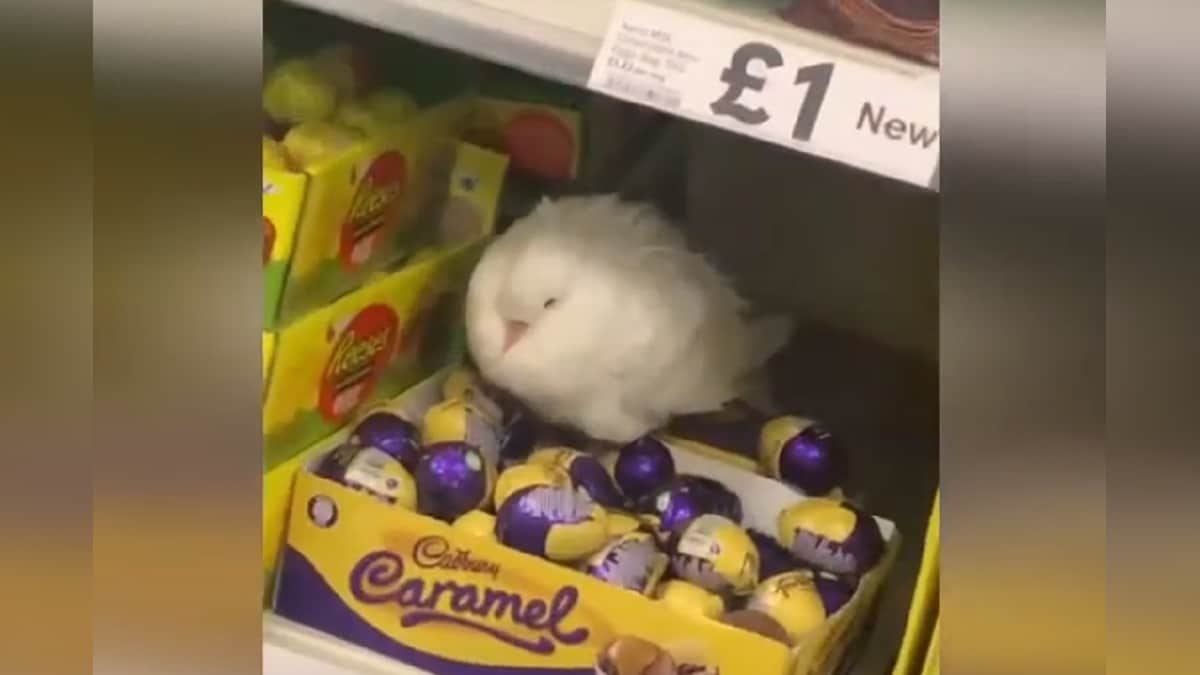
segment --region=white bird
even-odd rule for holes
[[[487,247],[470,279],[466,302],[466,327],[470,353],[485,378],[515,395],[547,421],[573,427],[594,438],[627,443],[663,425],[671,416],[715,410],[738,396],[741,386],[790,338],[792,322],[779,316],[748,320],[746,303],[707,259],[689,250],[682,236],[653,206],[620,201],[614,194],[545,200]]]

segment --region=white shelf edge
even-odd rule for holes
[[[298,5],[512,67],[567,84],[586,87],[594,58],[600,49],[617,0],[289,0]],[[785,43],[801,46],[912,80],[912,86],[937,95],[940,79],[940,69],[815,31],[791,25],[762,8],[736,7],[709,0],[643,0],[649,4],[675,9],[721,24],[733,25],[766,35]],[[939,172],[935,169],[924,187],[934,192],[940,191]],[[889,172],[859,165],[861,170],[888,177]],[[834,155],[809,152],[836,161],[847,162]]]
[[[540,0],[515,0],[505,3],[470,0],[293,0],[295,4],[440,46],[457,50],[497,63],[514,67],[561,82],[582,86],[586,84],[592,61],[600,47],[614,0],[602,0],[582,14],[569,9],[579,0],[559,0],[553,4]],[[576,18],[594,19],[601,16],[603,21],[587,20],[577,23]]]
[[[424,671],[338,639],[266,611],[263,615],[263,675],[431,675]]]

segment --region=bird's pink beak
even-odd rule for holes
[[[504,340],[502,353],[507,353],[524,335],[529,327],[528,323],[520,321],[504,321],[505,331]]]

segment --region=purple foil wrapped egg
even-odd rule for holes
[[[589,559],[584,568],[585,573],[609,584],[647,595],[652,593],[665,571],[668,563],[668,557],[661,552],[651,536],[642,532],[631,532],[612,539]]]
[[[760,462],[765,473],[799,489],[809,495],[818,496],[828,495],[834,488],[844,485],[849,473],[848,458],[844,449],[828,431],[813,421],[801,417],[787,416],[772,419],[764,425],[761,433]]]
[[[758,550],[760,562],[760,578],[764,580],[782,573],[793,571],[802,567],[802,563],[788,550],[782,546],[771,536],[753,529],[747,529],[747,533]]]
[[[495,468],[489,464],[479,449],[468,443],[453,441],[433,444],[427,447],[418,464],[415,476],[418,495],[418,512],[450,523],[469,511],[483,507],[490,498],[495,479]]]
[[[614,466],[614,476],[617,486],[629,500],[636,502],[668,483],[675,476],[675,464],[669,449],[660,441],[649,436],[645,436],[621,448]]]
[[[370,413],[355,426],[350,436],[350,444],[358,446],[369,446],[381,450],[398,460],[410,473],[415,471],[421,455],[420,432],[416,425],[392,413],[381,410]]]
[[[638,512],[652,516],[654,529],[660,541],[666,543],[677,537],[682,530],[696,518],[707,513],[713,513],[712,504],[705,500],[702,493],[690,490],[686,485],[677,482],[673,482],[653,493],[652,497],[644,498]]]
[[[677,481],[690,491],[698,493],[703,501],[710,506],[712,512],[724,516],[737,523],[741,522],[743,518],[743,510],[741,501],[737,494],[718,481],[707,477],[689,474],[678,476]]]
[[[783,510],[777,520],[777,538],[780,544],[786,547],[801,561],[811,567],[838,575],[854,578],[866,573],[883,557],[886,544],[877,521],[873,517],[850,505],[836,500],[821,498],[809,498]]]
[[[855,587],[846,580],[826,572],[816,571],[814,575],[814,585],[821,598],[827,614],[831,616],[848,603],[853,596]]]
[[[415,509],[417,504],[417,488],[413,476],[395,457],[373,446],[357,446],[346,443],[336,447],[323,458],[316,469],[316,474],[324,478],[335,481],[355,490],[369,494],[386,503],[400,506],[407,509]]]
[[[513,492],[497,510],[495,533],[498,540],[505,545],[523,552],[561,562],[571,562],[584,559],[599,550],[608,541],[606,514],[586,493],[566,487],[539,485],[532,485]]]
[[[602,463],[594,455],[567,447],[546,447],[536,451],[529,456],[528,462],[555,466],[563,470],[570,478],[573,486],[584,491],[596,502],[609,509],[622,509],[626,506],[624,498],[610,475]]]

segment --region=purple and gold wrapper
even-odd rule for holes
[[[669,449],[661,441],[649,436],[645,436],[621,448],[615,462],[613,471],[617,486],[627,499],[635,503],[666,484],[676,475],[674,461]]]
[[[787,632],[790,642],[795,644],[819,627],[850,600],[853,592],[846,584],[833,577],[807,570],[796,570],[767,578],[756,588],[747,605],[747,609],[760,611],[774,618]]]
[[[568,488],[572,487],[570,477],[560,467],[553,465],[525,464],[519,464],[507,468],[500,472],[496,481],[493,498],[497,510],[510,495],[520,489],[535,485],[548,485],[557,487]]]
[[[446,442],[465,442],[477,448],[494,468],[499,463],[502,431],[499,420],[492,417],[491,413],[480,407],[477,402],[457,398],[443,400],[428,409],[425,413],[422,425],[422,441],[426,446]]]
[[[650,535],[642,532],[631,532],[613,539],[590,558],[584,566],[585,573],[607,583],[650,596],[667,568],[668,557],[661,552]]]
[[[765,579],[801,568],[804,564],[793,555],[790,551],[779,544],[774,537],[753,529],[747,529],[747,533],[753,542],[759,554],[760,564],[760,578]]]
[[[885,550],[885,542],[875,518],[848,504],[825,498],[810,498],[789,507],[780,513],[777,523],[777,535],[779,543],[787,548],[800,560],[811,567],[838,575],[858,577],[870,570],[882,557]]]
[[[595,501],[607,509],[620,509],[625,507],[625,500],[608,472],[596,457],[569,447],[548,447],[534,451],[528,458],[528,463],[559,467],[569,475],[572,483],[575,487],[584,491]]]
[[[704,514],[693,520],[683,531],[672,551],[671,565],[676,576],[718,594],[746,595],[753,590],[759,579],[759,562],[758,553],[752,541],[742,528],[728,518],[714,514]]]
[[[418,504],[418,489],[414,478],[398,459],[376,447],[344,444],[334,449],[321,460],[316,472],[322,477],[339,482],[351,488],[371,495],[382,501],[408,509],[415,509]]]
[[[442,442],[428,446],[418,465],[415,477],[418,495],[418,509],[421,513],[450,523],[469,511],[484,507],[490,498],[495,479],[495,469],[475,446],[462,442]]]
[[[659,585],[655,593],[655,597],[680,612],[684,613],[701,615],[711,619],[718,619],[725,613],[725,603],[722,597],[687,581],[672,579]]]
[[[411,473],[415,471],[421,455],[421,447],[420,432],[416,425],[390,412],[383,410],[378,410],[368,414],[354,427],[349,439],[350,444],[357,446],[367,446],[379,449],[396,459]]]
[[[666,541],[677,535],[693,520],[703,514],[711,513],[723,516],[737,523],[742,519],[742,508],[740,498],[719,482],[708,478],[692,475],[678,475],[665,485],[641,500],[638,510],[647,516],[662,540]]]
[[[760,465],[763,472],[812,496],[826,496],[834,489],[844,485],[848,477],[848,458],[845,451],[829,432],[811,420],[794,416],[772,418],[762,426],[760,441]]]
[[[508,497],[498,509],[496,521],[496,536],[501,543],[524,552],[560,562],[573,562],[583,559],[599,550],[608,539],[605,511],[583,492],[567,488],[543,485],[532,485],[518,490]]]

